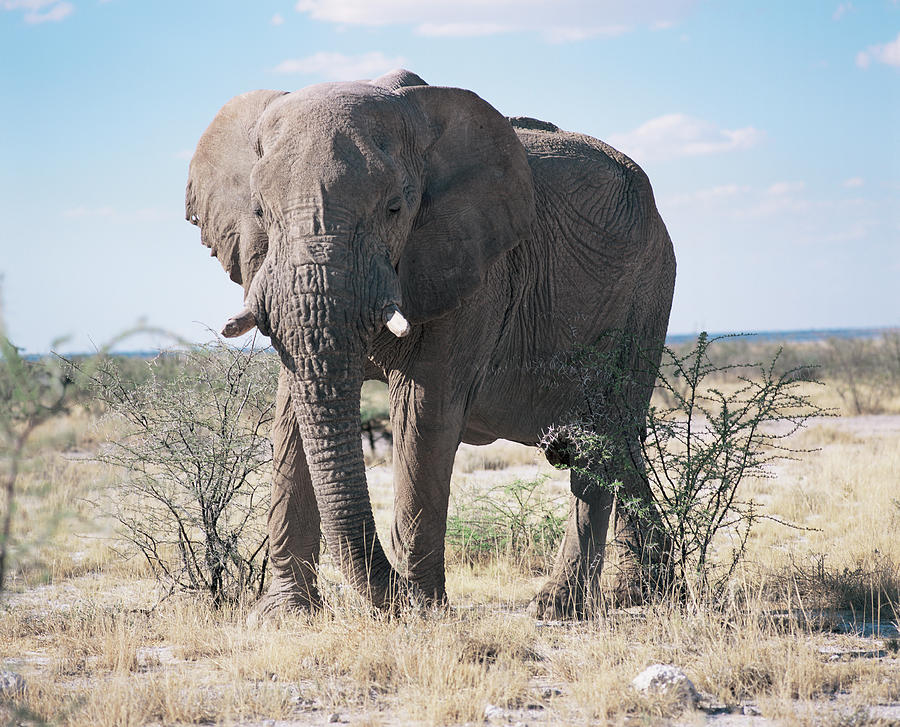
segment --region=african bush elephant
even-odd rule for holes
[[[278,607],[315,607],[320,600],[315,580],[321,528],[348,581],[381,608],[400,593],[439,603],[445,600],[444,545],[452,464],[460,441],[481,445],[501,438],[534,445],[548,426],[566,422],[580,407],[577,385],[537,364],[573,348],[598,342],[606,331],[625,330],[658,358],[667,327],[675,276],[674,252],[645,174],[630,159],[599,141],[532,119],[507,119],[471,91],[430,85],[401,69],[373,81],[319,84],[295,92],[253,91],[226,103],[201,138],[190,165],[185,216],[200,227],[202,239],[245,293],[244,309],[227,322],[223,334],[234,337],[255,326],[270,338],[282,361],[273,438],[276,465],[269,525],[273,586],[257,606],[259,614]],[[601,566],[613,495],[572,472],[571,512],[553,572],[533,604],[543,618],[581,613]],[[389,383],[395,496],[390,561],[376,534],[365,477],[359,418],[360,386],[369,377]],[[653,380],[645,375],[635,395],[646,412]],[[636,448],[641,433],[638,426],[615,440]],[[630,485],[634,472],[605,473]]]

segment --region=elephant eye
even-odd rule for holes
[[[401,206],[401,201],[399,197],[392,199],[388,204],[387,209],[388,213],[392,215],[399,213]]]

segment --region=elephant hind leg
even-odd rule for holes
[[[673,585],[673,576],[671,564],[671,541],[659,526],[661,520],[644,478],[635,472],[627,474],[623,482],[623,491],[626,496],[637,499],[643,504],[644,516],[640,518],[628,513],[617,498],[613,511],[614,536],[607,544],[606,573],[603,590],[605,603],[619,607],[626,607],[644,604],[650,598],[671,593]]]
[[[599,605],[599,592],[600,576],[603,566],[606,537],[613,500],[613,492],[595,487],[595,483],[581,482],[588,477],[573,470],[571,474],[573,491],[584,493],[580,496],[572,495],[566,530],[559,548],[550,577],[529,606],[529,613],[537,618],[548,620],[568,618],[583,618],[595,613]]]

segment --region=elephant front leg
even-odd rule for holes
[[[599,604],[599,580],[603,565],[605,544],[613,497],[611,492],[603,490],[586,497],[571,496],[570,511],[564,536],[559,548],[551,575],[548,580],[529,606],[529,613],[538,619],[553,620],[568,618],[582,618],[593,613]],[[581,476],[572,471],[573,479]]]
[[[462,412],[448,405],[441,393],[424,391],[412,378],[396,376],[391,382],[391,418],[394,438],[393,465],[395,495],[391,541],[396,566],[410,581],[429,604],[440,604],[446,602],[444,552],[450,481],[455,454],[459,443],[463,420]]]
[[[290,399],[289,379],[282,368],[276,401],[276,414],[272,431],[273,453],[273,478],[268,523],[269,549],[271,582],[267,592],[255,605],[249,618],[252,623],[278,610],[314,610],[322,604],[316,584],[316,579],[320,548],[320,519],[300,435]]]

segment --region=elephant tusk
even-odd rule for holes
[[[411,330],[411,326],[400,311],[395,305],[388,305],[384,310],[382,315],[383,321],[387,328],[396,336],[400,338],[407,336]]]
[[[241,335],[249,331],[257,325],[254,314],[250,310],[245,308],[238,314],[228,319],[221,332],[222,335],[227,338],[233,338]]]

